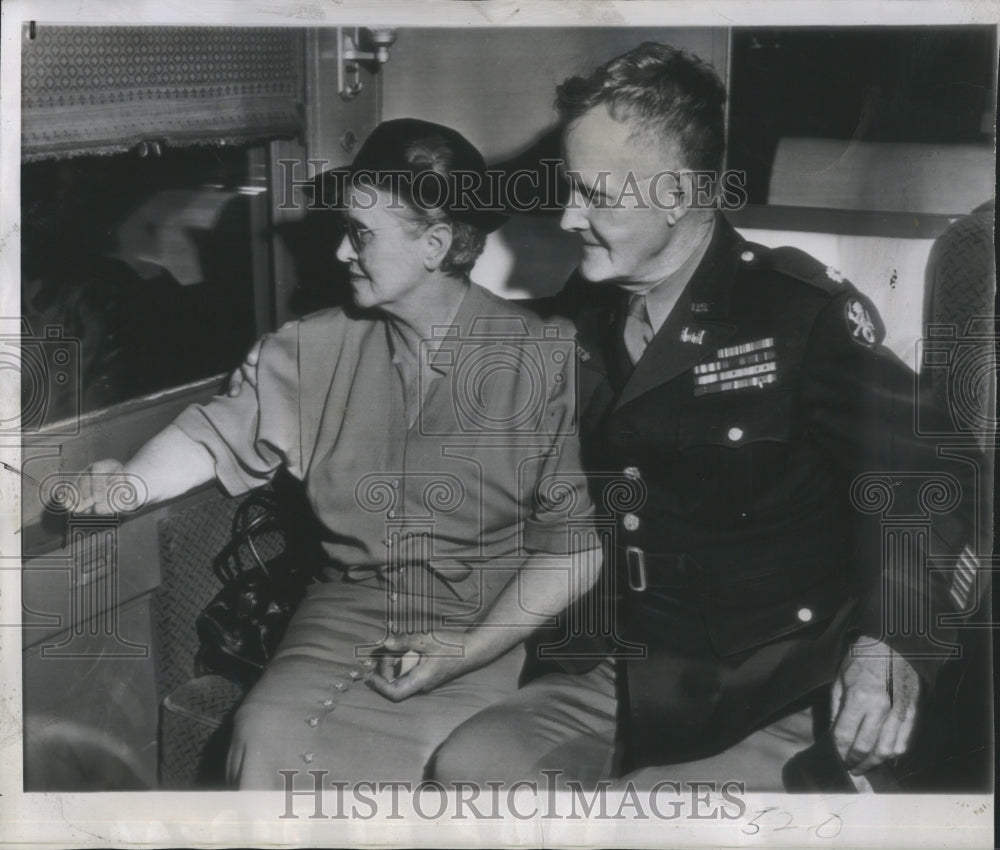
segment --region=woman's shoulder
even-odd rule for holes
[[[320,310],[286,322],[275,331],[265,335],[260,344],[260,359],[262,364],[269,364],[272,368],[289,374],[297,373],[302,363],[325,363],[336,362],[342,352],[358,345],[362,335],[371,324],[351,317],[340,306]]]
[[[541,316],[529,306],[504,298],[473,282],[470,292],[477,301],[476,316],[482,323],[498,330],[507,329],[521,329],[529,338],[572,338],[574,334],[572,323],[560,316]]]
[[[374,324],[374,320],[365,316],[353,314],[344,307],[339,306],[321,309],[285,323],[273,336],[299,341],[320,339],[329,344],[338,338],[346,338],[363,333]]]
[[[572,393],[567,397],[566,389],[575,386],[575,379],[571,379],[567,372],[574,369],[577,358],[574,327],[566,318],[555,316],[543,317],[528,307],[506,299],[473,284],[476,291],[476,318],[467,332],[470,342],[500,343],[504,352],[501,363],[518,362],[521,367],[507,372],[508,378],[524,387],[530,386],[533,393],[536,388],[534,383],[539,376],[544,376],[550,400],[568,398],[571,405],[574,400]],[[476,363],[488,362],[477,358]]]
[[[287,323],[289,325],[307,326],[311,329],[334,329],[340,327],[346,327],[350,321],[343,306],[335,306],[322,309],[309,313],[294,321]]]

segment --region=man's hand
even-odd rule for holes
[[[833,733],[838,752],[848,770],[855,775],[864,773],[889,759],[902,755],[906,751],[914,726],[920,679],[908,661],[881,642],[862,637],[853,645],[859,649],[848,653],[833,687]]]
[[[77,487],[80,495],[80,499],[73,512],[84,514],[111,515],[117,512],[110,503],[109,496],[116,487],[127,486],[128,479],[122,463],[112,458],[92,463],[77,479]]]
[[[379,657],[377,671],[368,680],[368,685],[379,694],[394,702],[398,702],[417,694],[430,691],[442,684],[467,672],[475,666],[464,646],[446,646],[432,641],[432,634],[389,635],[376,651]],[[455,638],[449,635],[449,643]]]
[[[227,392],[228,397],[237,397],[244,383],[248,384],[251,388],[256,389],[257,385],[257,370],[261,348],[267,336],[266,335],[256,341],[247,353],[243,362],[238,369],[234,371],[230,379]]]

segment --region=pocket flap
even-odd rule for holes
[[[791,434],[792,393],[786,390],[762,389],[741,391],[731,399],[725,393],[690,404],[680,411],[678,429],[678,445],[680,449],[704,445],[723,446],[730,448],[738,448],[748,443],[763,441],[788,442]]]
[[[778,592],[766,582],[743,588],[745,593],[722,597],[704,594],[702,604],[709,639],[715,651],[722,656],[734,655],[798,633],[821,632],[824,624],[846,605],[851,603],[849,588],[843,579],[832,577],[803,588],[792,594]]]

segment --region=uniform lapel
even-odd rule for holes
[[[709,357],[735,334],[736,328],[729,320],[730,297],[743,240],[720,214],[716,220],[712,240],[705,255],[671,313],[649,345],[624,386],[616,406],[620,408],[644,394],[669,382]]]
[[[595,381],[606,380],[617,392],[624,384],[631,369],[630,363],[625,369],[617,356],[615,341],[621,336],[627,299],[624,294],[615,287],[588,283],[575,276],[568,283],[564,292],[570,293],[571,302],[566,307],[564,315],[571,316],[576,329],[580,355],[581,377],[590,374]]]

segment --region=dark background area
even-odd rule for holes
[[[992,142],[992,127],[984,126],[983,113],[993,109],[995,29],[991,27],[942,27],[926,28],[872,27],[812,29],[734,29],[729,98],[730,110],[728,167],[747,171],[750,204],[765,204],[777,142],[784,137],[811,137],[872,142],[903,142],[948,145]]]

